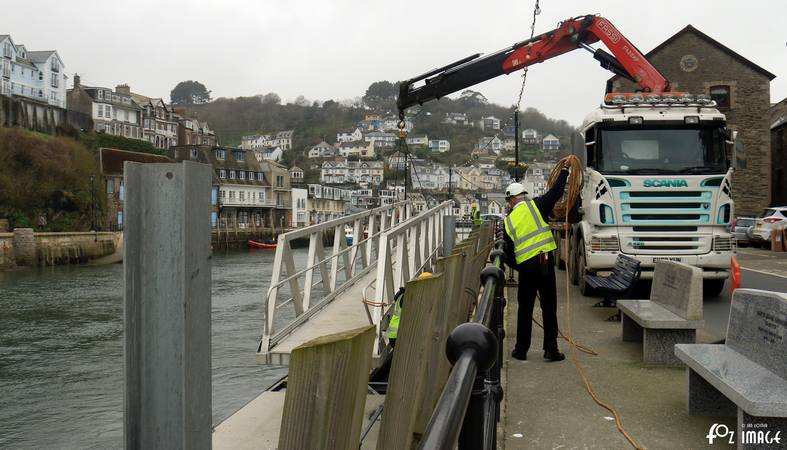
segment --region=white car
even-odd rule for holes
[[[766,208],[760,216],[756,220],[755,225],[748,230],[750,241],[756,245],[768,245],[770,241],[771,230],[778,225],[782,223],[787,224],[787,207],[782,206]]]

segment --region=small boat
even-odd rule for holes
[[[274,249],[278,248],[276,243],[271,243],[252,241],[254,240],[248,240],[247,243],[248,248],[257,249]]]
[[[345,227],[345,237],[347,245],[348,246],[352,246],[353,242],[353,229],[350,227]]]

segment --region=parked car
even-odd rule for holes
[[[505,217],[501,214],[490,213],[486,214],[481,214],[480,218],[483,220],[488,221],[493,221],[498,220],[502,221]]]
[[[730,227],[730,231],[736,241],[738,246],[747,246],[749,243],[749,236],[747,232],[749,228],[753,227],[756,221],[756,218],[746,217],[736,217]]]
[[[787,206],[767,207],[760,216],[756,220],[754,226],[749,229],[748,235],[751,243],[760,246],[764,245],[769,246],[771,231],[777,224],[786,223],[787,217]]]

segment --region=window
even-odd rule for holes
[[[39,72],[39,81],[43,81],[43,72]]]
[[[235,191],[229,191],[229,201],[231,201],[231,202],[235,200]]]
[[[226,191],[222,190],[220,190],[219,193],[220,194],[219,196],[222,201],[226,199]]]
[[[99,117],[103,117],[103,105],[99,104],[98,107],[98,111],[97,116]]]
[[[279,187],[283,187],[283,176],[278,176],[277,174],[276,179],[276,186]]]
[[[97,98],[101,100],[103,100],[103,92],[102,90],[98,90],[97,93]]]
[[[239,191],[239,200],[240,202],[244,202],[245,200],[245,191]]]
[[[234,170],[230,170],[229,173],[229,178],[231,179],[235,179],[236,177],[236,172]]]
[[[106,105],[105,108],[105,117],[107,118],[111,118],[111,113],[112,109],[110,105]]]
[[[215,155],[216,159],[220,160],[224,160],[226,155],[226,153],[224,149],[216,149],[215,151]]]
[[[198,150],[196,149],[191,149],[190,151],[190,155],[191,159],[197,159],[198,155]]]
[[[117,214],[117,221],[118,229],[121,230],[122,230],[123,226],[123,211],[118,211]]]
[[[219,176],[221,179],[225,179],[226,177],[226,173],[225,169],[220,169],[219,172]]]
[[[57,73],[52,73],[51,76],[51,86],[57,88],[59,85],[59,78]]]
[[[114,193],[114,180],[110,179],[107,179],[106,184],[107,189],[106,190],[107,193]]]
[[[730,88],[728,85],[716,85],[710,87],[709,92],[711,99],[715,101],[719,109],[729,109],[731,105],[731,101]]]
[[[124,183],[121,181],[119,188],[119,199],[120,201],[124,201],[124,191],[125,191],[124,187]]]
[[[249,171],[248,174],[248,180],[253,181],[254,179],[254,172]]]
[[[241,170],[241,171],[238,172],[239,179],[241,180],[245,180],[245,178],[246,172]]]
[[[260,181],[264,181],[264,176],[262,172],[258,172],[257,175],[257,180]]]
[[[236,151],[234,157],[235,155],[235,159],[239,161],[244,161],[245,159],[245,152],[241,151]]]

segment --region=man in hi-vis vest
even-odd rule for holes
[[[512,352],[512,358],[526,360],[531,341],[532,317],[537,290],[539,295],[543,318],[544,338],[543,346],[544,358],[550,361],[560,361],[566,358],[559,350],[557,343],[558,325],[557,321],[556,286],[554,266],[554,251],[556,246],[547,220],[558,200],[562,197],[569,173],[567,162],[553,187],[543,195],[533,200],[529,199],[523,185],[519,183],[513,183],[506,188],[506,197],[510,211],[504,222],[507,258],[507,264],[517,270],[519,275],[517,329],[516,345]]]

